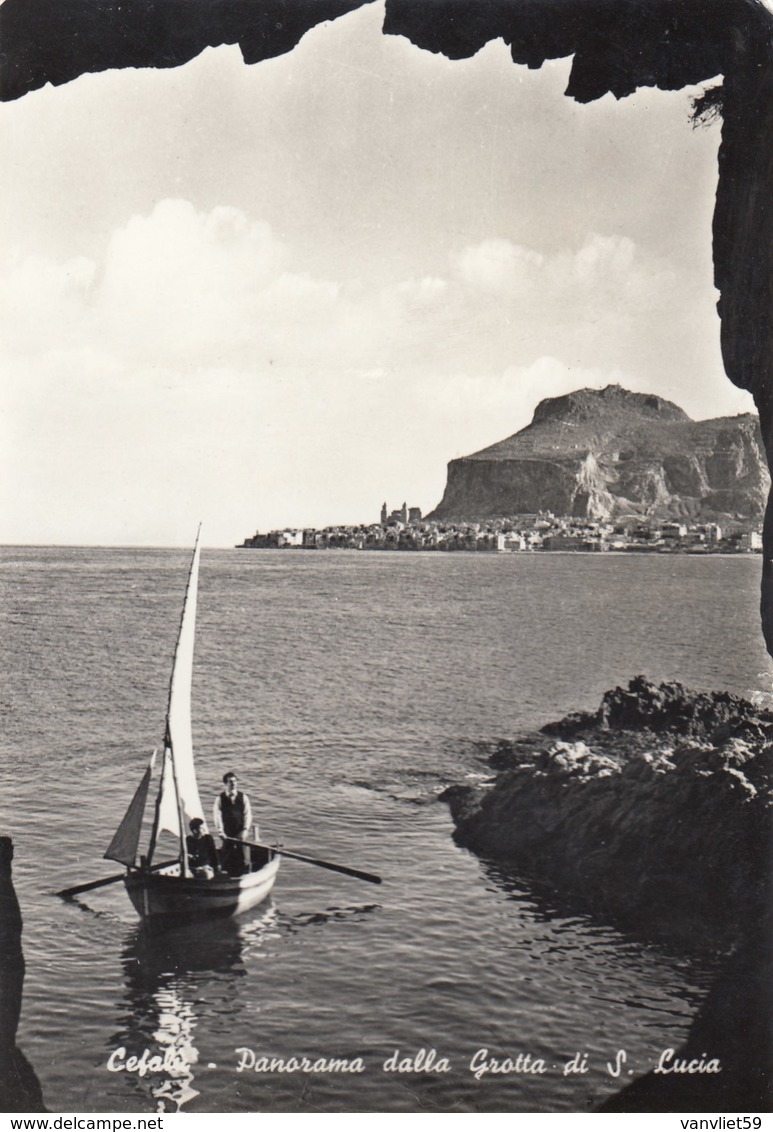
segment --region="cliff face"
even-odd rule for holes
[[[542,511],[604,520],[632,514],[655,519],[720,520],[732,517],[759,522],[764,512],[769,482],[759,424],[754,414],[695,422],[677,406],[656,396],[631,393],[615,385],[600,391],[586,389],[540,402],[529,427],[482,451],[450,462],[444,498],[429,518],[468,521]]]

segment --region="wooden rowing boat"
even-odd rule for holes
[[[130,870],[123,880],[133,905],[142,917],[193,918],[203,915],[235,915],[253,908],[266,899],[272,889],[279,865],[279,855],[269,854],[269,850],[263,863],[254,862],[252,871],[239,877],[219,876],[209,879],[182,875],[179,863],[152,874],[147,874],[141,869]]]
[[[191,723],[191,691],[200,548],[200,531],[192,557],[170,681],[162,761],[157,772],[155,752],[104,857],[125,865],[124,885],[135,908],[142,918],[191,918],[214,915],[235,915],[255,907],[270,895],[281,858],[271,847],[255,844],[247,849],[248,870],[237,876],[221,874],[210,877],[195,875],[189,864],[186,840],[191,819],[204,817],[194,765]],[[154,866],[153,861],[159,836],[170,833],[179,845],[178,859]],[[156,800],[147,851],[138,857],[147,800],[153,781],[156,785]]]
[[[126,873],[78,884],[59,891],[58,896],[67,899],[122,881],[135,908],[144,919],[180,920],[207,916],[229,916],[245,912],[264,901],[272,889],[282,856],[371,883],[381,885],[381,876],[278,846],[224,836],[223,841],[237,841],[242,846],[244,870],[239,876],[223,874],[208,876],[190,867],[186,839],[191,820],[204,818],[194,764],[191,723],[191,694],[200,546],[200,530],[191,563],[171,675],[161,766],[157,769],[156,750],[104,856],[125,866]],[[146,853],[139,853],[147,802],[152,783],[156,790],[156,800]],[[176,857],[153,863],[159,837],[170,833],[177,843]]]

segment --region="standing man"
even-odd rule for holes
[[[220,836],[241,839],[249,837],[252,823],[252,816],[249,798],[244,792],[239,791],[236,775],[231,771],[222,776],[225,788],[216,798],[213,811],[215,829]],[[230,841],[225,841],[222,854],[222,865],[224,870],[232,875],[240,875],[249,869],[249,848]]]

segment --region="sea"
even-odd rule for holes
[[[205,550],[202,555],[193,693],[193,732],[202,797],[210,803],[229,769],[249,794],[263,841],[382,876],[380,886],[285,858],[269,902],[236,919],[160,929],[142,926],[120,883],[63,902],[57,890],[121,871],[101,857],[164,730],[166,699],[190,553],[178,550],[15,547],[0,552],[2,600],[2,832],[15,841],[14,879],[24,921],[25,982],[17,1040],[39,1081],[45,1106],[54,1112],[588,1112],[682,1041],[721,960],[706,939],[690,953],[627,932],[532,878],[528,862],[497,864],[456,845],[443,789],[488,777],[487,757],[497,744],[579,709],[595,709],[605,691],[638,675],[768,698],[773,678],[757,620],[760,558],[617,554],[472,554]]]

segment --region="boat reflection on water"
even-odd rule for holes
[[[276,913],[271,904],[245,921],[219,918],[193,922],[163,930],[143,924],[129,934],[122,955],[126,992],[118,1028],[111,1041],[109,1068],[129,1078],[138,1092],[155,1100],[157,1111],[175,1112],[200,1094],[194,1083],[200,1058],[196,1035],[198,1020],[197,1003],[206,998],[208,1013],[219,999],[233,1024],[243,1002],[235,992],[234,981],[245,976],[244,954],[277,934]]]
[[[381,905],[371,904],[309,910],[287,916],[270,902],[242,917],[205,919],[162,930],[146,921],[130,931],[122,953],[125,993],[107,1057],[108,1068],[113,1070],[111,1085],[120,1095],[120,1105],[146,1106],[151,1099],[157,1111],[176,1112],[200,1095],[206,1071],[217,1068],[198,1047],[214,1050],[227,1034],[252,1032],[261,1004],[255,993],[255,962],[269,958],[299,932],[323,928],[330,923],[360,919],[378,911]],[[204,1021],[204,1033],[197,1032],[200,1020]]]

